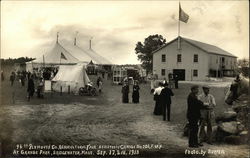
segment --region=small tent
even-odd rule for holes
[[[52,85],[53,90],[59,92],[60,92],[62,86],[62,92],[68,92],[68,88],[70,87],[70,91],[76,93],[78,92],[80,87],[85,87],[90,81],[85,69],[85,65],[83,64],[79,64],[75,65],[61,65],[59,68],[59,70],[55,77],[52,80],[53,84]]]

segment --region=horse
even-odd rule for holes
[[[234,101],[237,101],[239,97],[243,94],[248,94],[249,90],[249,78],[246,78],[241,75],[238,75],[235,80],[234,80],[230,86],[229,90],[228,88],[225,98],[225,102],[229,105],[232,105]]]

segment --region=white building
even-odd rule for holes
[[[180,36],[167,43],[163,46],[153,52],[153,73],[158,75],[159,79],[164,79],[164,78],[168,79],[168,74],[171,73],[178,75],[179,80],[205,80],[208,76],[212,77],[233,76],[236,65],[237,57],[226,51],[216,46],[189,39]],[[180,40],[180,42],[177,41]]]

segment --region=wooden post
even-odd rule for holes
[[[70,94],[70,85],[68,85],[68,94]]]
[[[193,81],[193,70],[191,68],[191,81]]]
[[[62,96],[62,86],[60,86],[60,96]]]
[[[53,97],[53,92],[52,81],[51,83],[51,91],[50,91],[51,93],[51,97]]]

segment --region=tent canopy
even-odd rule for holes
[[[93,59],[94,63],[104,65],[111,65],[112,63],[108,60],[102,56],[100,55],[92,49],[88,49],[87,51],[86,49],[87,54]]]
[[[106,65],[111,65],[112,63],[108,60],[97,53],[92,49],[85,50],[80,47],[76,45],[64,43],[62,43],[62,45],[58,42],[56,42],[52,49],[44,54],[44,55],[37,59],[26,63],[26,70],[28,71],[32,71],[32,69],[38,67],[42,67],[43,63],[45,66],[60,65],[58,64],[67,65],[73,65],[79,63],[89,64],[91,61],[95,64]]]
[[[67,50],[75,57],[80,61],[86,63],[90,63],[91,60],[94,64],[108,65],[111,65],[112,63],[108,60],[102,56],[100,55],[92,49],[88,49],[86,50],[77,45],[72,45],[66,44],[68,45],[64,45]]]
[[[53,90],[60,92],[61,86],[63,92],[67,92],[68,90],[69,85],[70,87],[71,92],[73,92],[77,93],[80,87],[85,87],[90,81],[88,76],[85,70],[85,65],[83,64],[78,64],[76,65],[63,65],[59,66],[59,70],[55,77],[51,80],[55,82],[54,84],[53,82]]]
[[[73,56],[79,60],[80,62],[84,63],[88,63],[92,60],[91,56],[88,55],[88,54],[78,47],[79,46],[73,45],[68,43],[67,45],[66,43],[62,45],[64,45],[64,46],[72,55]]]
[[[30,62],[37,63],[42,63],[44,62],[46,64],[75,64],[79,62],[79,60],[75,57],[71,55],[71,53],[66,50],[61,44],[57,42],[52,49],[44,54],[44,58],[43,60],[43,56],[39,58],[38,58],[35,60]]]

